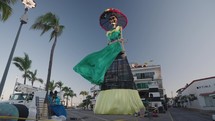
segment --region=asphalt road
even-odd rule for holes
[[[169,111],[173,120],[174,121],[212,121],[212,116],[211,114],[206,112],[207,111],[203,111],[191,110],[183,108],[170,108]]]
[[[98,115],[93,113],[93,111],[77,109],[69,109],[68,111],[67,109],[68,117],[67,121],[174,121],[171,118],[171,117],[169,112],[160,114],[158,114],[158,117],[150,117],[152,118],[146,117],[136,117],[133,115]]]

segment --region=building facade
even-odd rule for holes
[[[189,84],[188,83],[185,87],[178,90],[178,94],[180,105],[188,108],[192,108],[206,110],[215,110],[215,77],[207,77],[209,78],[205,78],[194,80]]]
[[[149,99],[153,101],[159,101],[163,98],[164,92],[163,86],[161,73],[161,69],[160,65],[147,65],[131,64],[131,68],[134,79],[135,84],[140,96],[143,101]],[[150,97],[151,94],[151,99]]]

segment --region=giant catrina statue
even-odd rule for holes
[[[108,44],[105,48],[101,50],[88,55],[76,65],[73,69],[82,76],[93,84],[100,85],[101,90],[97,98],[96,103],[94,109],[94,113],[99,114],[133,114],[140,111],[144,106],[141,100],[137,90],[135,88],[135,84],[133,80],[133,76],[127,59],[124,47],[124,40],[122,34],[122,30],[126,27],[127,23],[127,17],[123,13],[116,9],[112,8],[106,10],[101,14],[100,19],[100,24],[102,28],[106,31],[106,35],[108,39]]]

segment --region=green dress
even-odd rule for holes
[[[115,59],[106,72],[103,84],[99,87],[101,87],[101,89],[96,99],[96,103],[93,110],[95,114],[118,114],[116,115],[122,114],[126,115],[129,114],[131,115],[140,111],[141,110],[145,110],[145,108],[142,102],[138,92],[135,88],[135,84],[133,80],[133,75],[126,56],[123,52],[119,53]],[[113,36],[117,37],[121,36],[121,32],[113,30],[107,33],[108,36],[110,41],[114,41],[114,40]]]
[[[120,42],[116,41],[117,40],[121,39],[121,27],[119,26],[115,29],[107,32],[107,36],[110,43],[108,46],[101,50],[97,52],[91,54],[87,56],[79,63],[73,68],[76,72],[83,76],[86,79],[92,83],[103,86],[107,84],[104,81],[105,74],[109,75],[109,73],[105,73],[110,69],[111,71],[112,69],[111,65],[115,62],[127,61],[127,58],[123,59],[119,58],[118,60],[117,56],[121,57],[122,47]],[[133,114],[140,111],[140,109],[145,109],[145,108],[140,98],[137,90],[131,89],[118,89],[120,88],[116,89],[101,90],[96,100],[96,103],[94,109],[94,113],[97,114]]]
[[[79,62],[73,69],[74,71],[78,73],[83,77],[92,83],[97,85],[101,85],[102,84],[104,80],[104,76],[106,72],[109,67],[113,62],[117,56],[122,50],[122,48],[120,42],[116,41],[118,42],[112,42],[114,43],[110,44],[103,49],[101,50],[88,55]],[[115,40],[117,40],[121,38],[121,31],[120,27],[117,27],[117,28],[111,31],[107,32],[107,36],[109,41],[111,42]]]

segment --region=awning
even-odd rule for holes
[[[211,92],[205,93],[201,93],[200,96],[215,96],[215,91]]]

